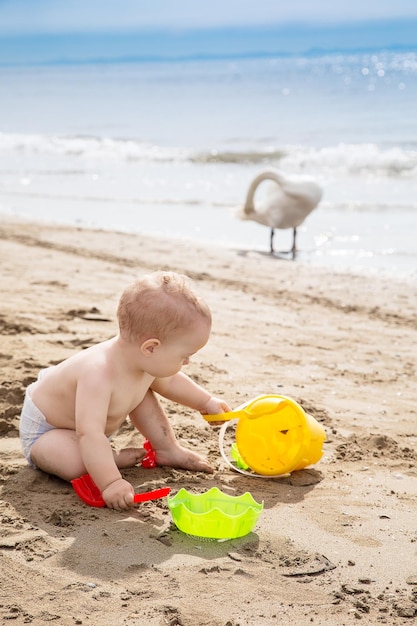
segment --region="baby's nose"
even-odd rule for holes
[[[188,357],[184,359],[183,364],[184,365],[188,365],[190,361],[190,358]]]

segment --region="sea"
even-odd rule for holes
[[[374,50],[346,52],[338,51],[285,55],[249,55],[200,58],[87,61],[0,65],[0,214],[50,222],[162,236],[184,244],[190,241],[256,254],[269,253],[269,229],[259,224],[236,219],[235,211],[243,204],[250,181],[263,170],[280,169],[285,175],[312,175],[325,190],[321,202],[298,229],[298,263],[416,282],[417,272],[417,50]],[[276,247],[284,251],[291,247],[292,231],[276,231]],[[288,257],[279,253],[276,263]]]

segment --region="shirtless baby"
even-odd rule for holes
[[[179,370],[207,343],[211,328],[211,314],[207,304],[192,291],[186,277],[172,272],[159,271],[143,277],[127,287],[120,299],[117,313],[119,325],[118,335],[72,356],[59,364],[41,371],[38,380],[28,387],[20,421],[20,435],[24,453],[30,465],[69,481],[88,472],[101,491],[108,508],[125,509],[133,506],[133,486],[121,476],[120,469],[140,464],[144,453],[141,448],[128,448],[117,453],[111,446],[110,438],[129,416],[131,422],[151,444],[158,464],[208,472],[214,471],[198,453],[181,447],[154,393],[198,411],[203,414],[217,414],[231,410],[227,403],[214,397]]]

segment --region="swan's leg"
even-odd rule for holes
[[[274,252],[274,247],[273,243],[274,237],[274,228],[271,228],[270,239],[270,251],[272,255]]]
[[[296,242],[297,228],[294,228],[293,231],[293,243],[291,251],[293,256],[294,258],[295,256],[297,251]]]

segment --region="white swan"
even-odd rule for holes
[[[235,214],[239,219],[255,221],[271,228],[270,240],[270,247],[271,255],[274,251],[274,229],[293,228],[293,244],[290,252],[295,256],[296,250],[296,232],[298,227],[318,204],[324,191],[313,179],[305,177],[288,177],[277,171],[265,171],[256,176],[249,186],[244,206]],[[272,180],[275,184],[270,186],[267,197],[262,201],[258,202],[256,208],[254,202],[255,193],[258,187],[265,180]]]

